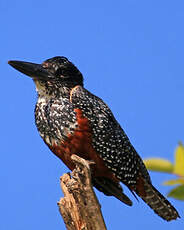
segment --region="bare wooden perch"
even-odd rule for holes
[[[58,204],[60,213],[64,220],[67,230],[106,230],[106,228],[99,203],[95,194],[91,183],[90,162],[87,161],[75,155],[72,155],[72,159],[76,165],[76,168],[73,170],[72,175],[68,174],[64,174],[61,178],[61,187],[64,194],[64,198],[61,198]]]

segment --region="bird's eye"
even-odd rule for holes
[[[60,76],[63,75],[63,69],[59,68],[58,68],[55,73],[56,76]]]

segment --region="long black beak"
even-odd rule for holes
[[[37,64],[28,62],[18,61],[9,61],[8,64],[9,64],[14,68],[22,73],[27,75],[33,78],[33,79],[48,80],[53,78],[52,74],[50,73],[45,69],[43,67],[41,64]]]

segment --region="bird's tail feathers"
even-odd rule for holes
[[[149,205],[151,209],[153,209],[156,214],[157,214],[162,218],[167,221],[170,221],[176,219],[180,217],[177,211],[167,199],[155,188],[152,184],[148,182],[144,179],[141,180],[143,180],[144,188],[144,193],[141,193],[137,190],[134,191]]]

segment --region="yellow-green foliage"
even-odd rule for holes
[[[174,164],[171,162],[165,159],[157,158],[151,158],[144,160],[144,162],[148,170],[162,172],[168,173],[172,174],[176,176],[176,179],[172,180],[165,181],[164,184],[165,185],[169,185],[173,186],[174,185],[178,185],[169,192],[167,196],[172,197],[179,200],[184,200],[184,147],[180,142],[177,148],[176,147],[174,158],[175,156],[175,160]]]

